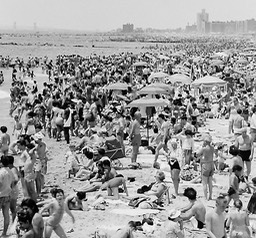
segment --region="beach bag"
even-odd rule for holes
[[[130,206],[134,208],[138,207],[140,203],[141,203],[148,200],[148,198],[144,197],[134,197],[136,198],[132,198],[128,204]]]

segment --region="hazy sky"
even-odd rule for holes
[[[0,27],[12,27],[15,21],[18,27],[32,27],[36,21],[38,28],[50,27],[51,28],[81,30],[111,30],[119,28],[125,23],[133,23],[135,27],[140,27],[145,28],[149,27],[161,29],[182,27],[183,28],[189,23],[191,24],[196,22],[196,13],[201,11],[204,7],[209,14],[210,20],[243,20],[252,18],[256,18],[256,0],[0,0]]]

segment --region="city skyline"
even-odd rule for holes
[[[183,0],[179,1],[169,0],[71,0],[2,0],[0,11],[0,28],[7,28],[11,29],[16,23],[16,29],[27,28],[34,28],[35,23],[38,29],[46,28],[53,29],[61,29],[83,31],[109,31],[121,28],[123,24],[129,23],[134,24],[134,28],[142,28],[167,29],[184,28],[189,24],[196,24],[196,17],[197,13],[204,9],[209,13],[209,21],[218,21],[243,20],[256,18],[256,12],[252,11],[256,6],[256,0],[250,0],[243,1],[237,0]]]

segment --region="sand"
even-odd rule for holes
[[[94,200],[95,193],[87,193],[88,201],[83,204],[89,210],[85,211],[72,211],[75,217],[76,221],[73,226],[70,217],[65,215],[61,224],[67,232],[71,227],[75,231],[68,234],[68,237],[83,238],[94,237],[95,231],[99,230],[113,235],[117,229],[126,225],[128,221],[133,220],[141,221],[143,219],[142,215],[131,215],[132,210],[128,207],[126,199],[121,202],[115,202],[107,201],[108,205],[104,211],[95,210],[89,206]],[[64,155],[68,148],[65,141],[58,142],[45,136],[44,140],[47,144],[49,151],[49,156],[48,173],[46,176],[46,189],[48,190],[53,186],[57,185],[64,189],[66,195],[73,193],[73,188],[77,188],[85,183],[72,179],[66,179],[64,163]],[[125,169],[118,172],[123,174],[126,177],[132,176],[136,177],[136,181],[127,184],[130,195],[132,196],[136,195],[136,190],[143,185],[148,184],[154,181],[153,175],[156,171],[152,167],[154,156],[148,153],[145,149],[141,147],[138,162],[144,167],[140,170],[133,170]],[[206,127],[200,129],[201,132],[209,131],[213,136],[213,141],[224,141],[231,144],[228,134],[228,121],[220,119],[207,119]],[[221,192],[226,192],[228,188],[228,174],[214,174],[215,184],[213,190],[213,199]],[[212,209],[215,205],[215,201],[206,201],[203,197],[202,184],[195,184],[191,185],[187,182],[183,181],[180,185],[180,194],[188,186],[194,187],[198,192],[198,198],[202,200],[208,209]],[[0,105],[1,114],[0,123],[7,126],[10,132],[13,125],[13,120],[8,115],[8,104],[5,97]],[[170,187],[170,194],[174,192],[168,167],[164,157],[160,155],[161,168],[166,171],[166,179]],[[166,208],[169,209],[182,207],[187,203],[187,199],[180,195],[177,199],[172,199],[172,203]],[[159,226],[155,226],[156,230],[153,234],[145,234],[142,232],[136,232],[136,237],[159,237]],[[193,235],[200,237],[205,237],[205,234],[201,234],[196,231],[190,231],[186,229],[186,237],[193,237]],[[166,219],[166,212],[162,211],[153,216],[156,220],[163,221]],[[36,78],[40,84],[47,79],[43,74]],[[130,163],[130,158],[124,158],[119,160],[126,166]],[[10,82],[6,81],[4,85],[0,89],[7,92]],[[255,157],[252,163],[252,177],[256,175],[255,164]],[[244,205],[247,205],[248,195],[242,198]],[[10,71],[4,71],[6,77],[11,75]],[[3,223],[2,217],[0,214],[0,228]],[[201,142],[196,142],[196,148],[200,147]],[[78,141],[77,138],[72,137],[72,141]],[[52,238],[58,237],[53,233]],[[189,224],[184,225],[189,227]],[[50,196],[48,192],[47,196]],[[118,210],[120,212],[114,212]]]

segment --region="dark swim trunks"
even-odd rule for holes
[[[196,219],[198,223],[197,228],[199,229],[203,229],[205,224],[202,222]]]
[[[242,159],[244,161],[250,162],[251,160],[250,161],[251,150],[245,150],[247,151],[239,150],[239,155]]]

